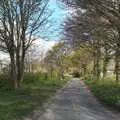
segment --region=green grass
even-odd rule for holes
[[[87,76],[84,81],[86,81],[84,82],[88,85],[92,92],[97,98],[105,103],[110,106],[113,107],[120,109],[120,105],[116,104],[118,103],[119,100],[120,102],[120,84],[116,84],[114,76],[110,77],[106,77],[105,79],[102,79],[98,81],[93,77],[89,76]]]
[[[54,94],[56,90],[62,87],[66,82],[66,80],[60,80],[55,77],[56,76],[46,79],[45,78],[47,77],[43,77],[42,74],[38,73],[34,74],[27,74],[25,77],[26,80],[25,83],[24,89],[11,90],[6,88],[4,90],[3,87],[0,91],[0,120],[20,120],[23,116],[27,116],[27,115],[32,113],[32,111],[38,107],[40,107],[50,96]]]

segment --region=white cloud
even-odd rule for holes
[[[46,52],[51,49],[52,49],[53,46],[57,43],[59,42],[57,41],[48,41],[41,39],[36,40],[33,44],[35,45],[36,54],[37,52],[37,55],[38,59],[42,52],[43,53],[45,57]],[[9,55],[2,52],[0,52],[0,60],[5,61],[9,61]]]

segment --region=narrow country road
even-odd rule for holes
[[[91,94],[81,81],[76,79],[72,79],[74,80],[69,81],[67,85],[57,93],[55,97],[52,102],[42,115],[39,116],[31,119],[29,120],[120,120],[120,118],[113,113],[109,111],[105,108],[97,101],[95,97],[91,95]]]

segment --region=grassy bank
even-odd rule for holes
[[[36,73],[29,73],[31,74],[26,74],[24,80],[25,78],[25,85],[23,89],[19,89],[15,90],[7,89],[7,87],[2,87],[0,90],[0,120],[18,120],[23,116],[25,116],[29,114],[35,109],[38,107],[40,107],[49,97],[54,94],[56,90],[60,88],[65,84],[67,80],[60,80],[58,76],[54,75],[52,77],[48,74]],[[4,81],[2,84],[5,83]]]
[[[89,87],[94,95],[101,101],[105,103],[105,104],[115,108],[120,109],[120,84],[116,84],[115,79],[114,77],[108,77],[104,79],[102,79],[98,81],[93,77],[91,76],[86,76],[84,82],[85,80],[85,82]]]

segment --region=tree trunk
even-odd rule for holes
[[[86,76],[87,65],[85,64],[82,65],[83,73],[82,71],[84,77],[85,74]]]
[[[116,82],[119,83],[120,79],[120,51],[119,50],[117,51],[116,52],[115,64],[115,68],[116,78]]]
[[[119,39],[117,41],[116,47],[115,60],[115,67],[116,79],[116,83],[119,83],[120,79],[120,27],[118,27],[119,37]]]
[[[22,56],[20,56],[20,50],[18,49],[16,53],[16,61],[17,75],[17,84],[19,88],[22,88],[23,87],[22,83],[24,78],[24,60],[25,56],[24,58],[25,55],[23,51]]]
[[[20,51],[21,50],[17,49],[16,54],[16,63],[17,75],[17,83],[19,88],[19,80],[21,76],[21,62],[20,57],[19,53],[20,55]]]
[[[103,62],[103,78],[105,78],[107,73],[107,68],[108,62],[106,57]]]
[[[17,77],[16,68],[16,64],[15,60],[14,55],[10,55],[11,62],[10,67],[10,86],[13,88],[18,88],[17,81]]]
[[[94,57],[93,62],[93,75],[96,75],[96,59],[94,54],[93,59]]]
[[[24,66],[25,68],[24,63],[25,54],[23,54],[20,61],[20,65],[19,70],[20,68],[19,72],[20,71],[18,74],[18,87],[21,88],[23,87],[24,74]]]
[[[21,63],[20,72],[18,75],[19,76],[18,81],[18,87],[21,88],[23,87],[24,74],[24,65],[23,64],[25,63]]]
[[[109,59],[108,55],[105,55],[103,62],[103,78],[105,78],[107,73],[107,68],[109,60]]]
[[[98,81],[100,78],[100,58],[98,57],[96,61],[96,75]]]
[[[100,78],[100,72],[101,74],[100,67],[100,59],[101,55],[100,52],[100,48],[97,48],[94,54],[94,61],[93,72],[97,80],[101,79]]]
[[[64,78],[64,71],[61,70],[61,77]]]

